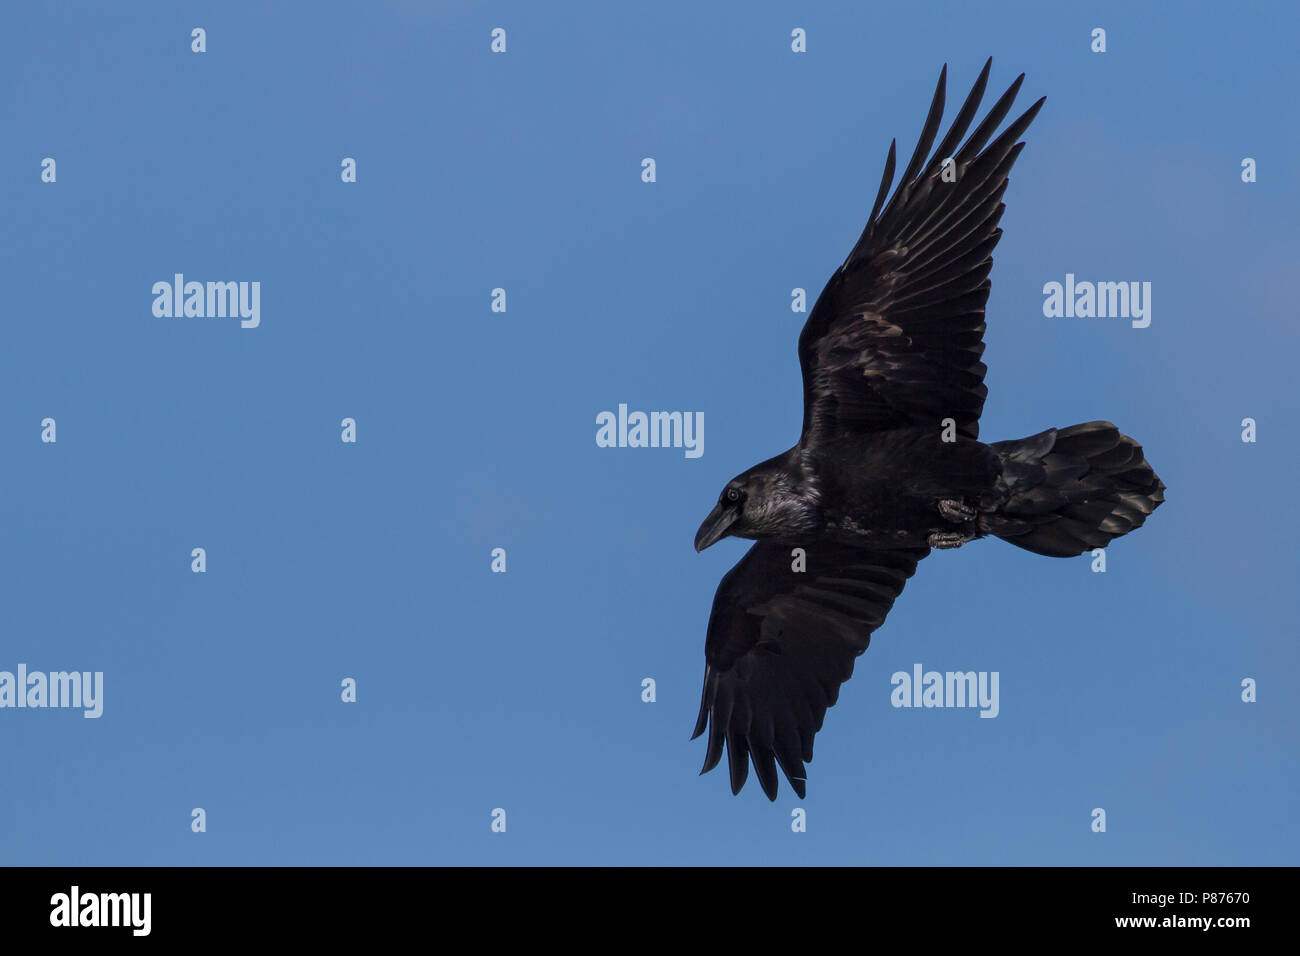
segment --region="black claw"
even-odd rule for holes
[[[976,509],[967,505],[963,501],[955,499],[943,499],[938,502],[938,510],[945,519],[957,523],[964,523],[975,520],[978,513]]]

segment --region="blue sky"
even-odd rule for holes
[[[1296,444],[1296,236],[1294,8],[1187,4],[1172,18],[1155,5],[955,4],[478,4],[395,1],[375,4],[71,3],[6,12],[0,54],[7,347],[1,351],[3,669],[103,671],[104,716],[92,721],[71,710],[0,710],[0,862],[33,864],[1296,864]],[[732,798],[723,769],[698,778],[704,741],[688,742],[701,689],[705,624],[716,583],[747,546],[732,539],[698,556],[690,541],[727,479],[796,440],[802,411],[791,288],[815,295],[863,228],[891,137],[910,155],[942,63],[949,63],[951,113],[991,54],[990,100],[1025,70],[1022,104],[1048,96],[1011,179],[988,311],[986,441],[1105,417],[1139,440],[1168,487],[1168,501],[1140,531],[1111,545],[1106,574],[988,540],[925,559],[825,721],[803,802],[785,785],[772,805],[753,782]],[[1000,714],[891,708],[889,675],[914,666],[1000,672]],[[1153,323],[1043,317],[1042,286],[1065,276],[1153,283]],[[261,282],[261,323],[153,316],[151,286],[179,271],[191,279]],[[595,415],[618,408],[703,412],[706,450],[597,448]],[[790,52],[792,28],[807,29],[808,53]],[[492,28],[507,30],[507,53],[488,51]],[[357,183],[340,182],[342,157],[357,159]],[[1258,680],[1258,703],[1239,700],[1244,677]],[[207,29],[207,53],[190,52],[192,28]],[[342,418],[357,420],[358,442],[340,442]],[[192,548],[206,548],[207,573],[190,572]],[[357,703],[340,702],[342,678],[357,680]],[[1107,833],[1090,831],[1092,808],[1107,809]],[[1258,442],[1241,442],[1242,418],[1258,421]],[[207,833],[190,832],[192,808],[207,811]],[[1242,158],[1257,160],[1258,182],[1241,182]],[[1096,26],[1107,29],[1107,53],[1088,49]],[[43,158],[57,160],[57,183],[40,182]],[[807,810],[807,833],[790,832],[793,808]],[[640,181],[645,156],[657,160],[657,183]],[[44,418],[57,420],[57,443],[39,440]],[[507,549],[507,573],[489,571],[496,547]],[[657,702],[641,702],[642,678],[657,681]],[[507,312],[489,309],[495,287],[507,289]]]

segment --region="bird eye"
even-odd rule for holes
[[[740,495],[736,488],[732,487],[727,489],[726,496],[729,501],[734,502],[739,499]]]

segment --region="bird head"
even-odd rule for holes
[[[745,528],[745,506],[750,491],[744,476],[739,476],[727,484],[722,491],[716,505],[702,524],[695,538],[694,545],[697,552],[704,550],[722,538],[729,535],[742,535]]]
[[[716,505],[699,529],[694,542],[697,551],[702,551],[726,536],[754,539],[776,537],[803,532],[815,526],[817,518],[815,493],[799,487],[798,476],[791,471],[784,455],[754,467],[733,479],[723,488]]]

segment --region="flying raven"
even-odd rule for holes
[[[1021,88],[1022,73],[963,143],[986,89],[990,58],[939,147],[930,153],[944,111],[945,65],[916,149],[887,204],[895,169],[895,143],[891,143],[879,192],[862,235],[824,287],[797,344],[805,391],[802,435],[795,446],[729,481],[694,539],[697,552],[728,535],[757,540],[716,591],[708,626],[703,694],[694,738],[709,730],[702,774],[718,765],[726,745],[733,794],[745,784],[750,760],[767,797],[776,800],[778,764],[801,799],[816,731],[919,561],[934,548],[953,548],[989,534],[1044,556],[1073,557],[1134,530],[1164,499],[1164,484],[1145,461],[1141,446],[1108,422],[1096,421],[993,444],[978,441],[978,423],[986,395],[983,334],[992,260],[1009,172],[1024,144],[1018,141],[1045,102],[1041,98],[990,142]]]

